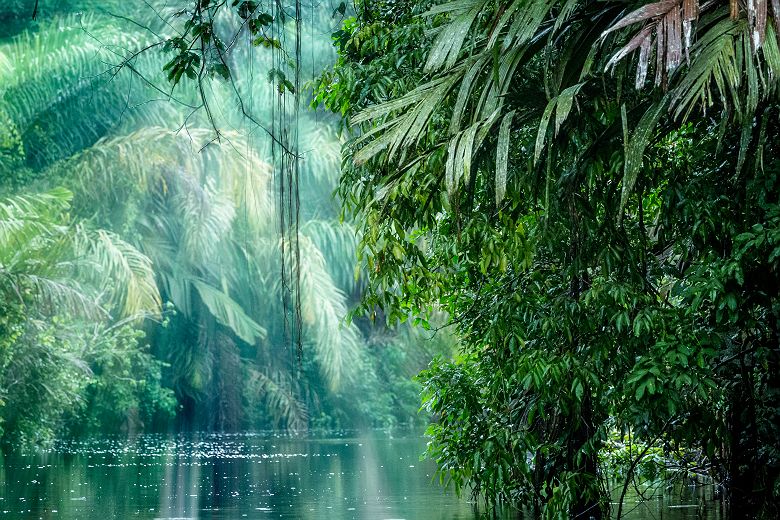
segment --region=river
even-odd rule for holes
[[[434,464],[419,460],[426,440],[418,435],[375,432],[321,436],[298,436],[271,433],[237,434],[142,435],[130,438],[108,438],[58,442],[52,449],[25,455],[5,454],[0,464],[0,518],[89,520],[130,519],[334,519],[473,520],[480,517],[470,502],[441,487],[434,479]],[[721,519],[719,504],[709,499],[705,488],[674,490],[642,504],[632,492],[626,505],[626,520],[681,520],[691,518]]]

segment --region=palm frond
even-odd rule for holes
[[[112,307],[119,309],[120,316],[142,316],[148,313],[159,314],[161,305],[161,299],[155,280],[153,267],[150,259],[113,233],[102,230],[90,232],[81,227],[77,227],[76,236],[76,249],[79,255],[92,261],[99,271],[96,283],[104,285],[109,295],[109,302]]]
[[[105,200],[112,200],[135,193],[168,192],[171,171],[178,177],[189,181],[186,186],[194,188],[202,185],[205,179],[212,179],[215,189],[230,198],[238,216],[242,217],[256,233],[264,232],[274,219],[270,191],[271,167],[247,146],[245,138],[237,133],[226,132],[223,141],[209,143],[201,150],[202,146],[214,138],[208,129],[191,129],[186,133],[175,132],[162,127],[147,127],[122,136],[102,139],[89,148],[56,167],[57,171],[64,171],[74,184],[74,190],[89,203]]]
[[[63,232],[55,220],[69,208],[72,194],[63,188],[55,188],[44,193],[17,195],[0,200],[0,258],[8,266],[11,262],[11,256],[16,257],[24,253],[23,249],[37,236]]]
[[[189,189],[176,195],[174,204],[183,229],[181,244],[183,253],[195,264],[203,264],[213,259],[217,254],[224,239],[229,237],[235,214],[235,209],[231,201],[216,191],[213,180],[209,179],[202,188],[191,181]]]
[[[639,48],[636,76],[637,89],[644,85],[653,50],[655,55],[655,85],[669,86],[672,93],[671,108],[676,118],[687,119],[697,105],[705,111],[717,103],[722,111],[732,114],[738,122],[752,119],[758,101],[776,91],[778,79],[773,71],[778,65],[775,25],[780,27],[780,3],[772,2],[774,24],[768,23],[769,1],[759,0],[742,5],[731,1],[728,6],[718,2],[701,3],[697,0],[663,0],[641,6],[623,16],[603,33],[602,38],[640,23],[645,25],[628,42],[616,51],[606,65],[609,69]],[[684,61],[688,68],[679,68]]]
[[[255,344],[257,340],[265,337],[267,333],[265,329],[248,316],[239,304],[227,294],[200,280],[191,278],[190,282],[197,292],[199,296],[214,317],[223,325],[230,328],[236,335],[248,344]]]
[[[324,378],[332,390],[338,389],[345,379],[354,374],[349,368],[355,366],[360,355],[361,338],[360,333],[355,324],[345,322],[347,311],[346,296],[336,285],[328,272],[323,255],[305,235],[301,235],[299,242],[301,249],[300,281],[301,287],[301,308],[303,324],[306,333],[314,347],[317,363]],[[289,247],[284,249],[289,253]]]
[[[459,57],[464,43],[471,27],[480,12],[488,3],[484,0],[458,0],[433,7],[428,13],[429,16],[446,13],[452,19],[447,23],[439,27],[439,33],[432,46],[425,67],[429,71],[434,71],[444,67],[451,68]]]
[[[672,92],[672,104],[676,117],[687,117],[697,103],[701,102],[703,107],[711,106],[713,102],[710,87],[714,84],[720,101],[740,115],[747,107],[743,106],[742,84],[744,75],[741,66],[744,48],[743,43],[747,43],[746,24],[726,18],[716,25],[701,38],[692,48],[694,55],[690,68]],[[753,54],[748,48],[748,58]]]
[[[248,382],[250,387],[255,387],[263,396],[265,402],[274,419],[275,427],[283,427],[295,431],[305,429],[308,423],[308,415],[305,405],[295,396],[289,376],[279,371],[275,371],[270,375],[261,370],[248,367],[250,378]]]
[[[159,289],[168,301],[172,302],[176,307],[185,317],[190,318],[194,316],[193,303],[193,284],[191,283],[192,273],[174,262],[169,262],[168,265],[158,267]]]
[[[300,140],[307,148],[303,151],[301,163],[301,179],[310,179],[329,186],[334,186],[340,174],[342,141],[329,126],[308,124],[302,126]]]
[[[307,237],[322,254],[329,273],[339,288],[349,294],[355,291],[361,274],[356,270],[357,264],[357,250],[360,237],[356,228],[351,223],[332,220],[315,219],[305,222],[301,227],[300,232]]]
[[[17,195],[0,201],[0,270],[20,293],[24,288],[32,291],[40,304],[52,310],[59,304],[77,313],[91,315],[102,313],[101,294],[108,295],[110,302],[126,316],[159,311],[160,301],[149,259],[132,246],[107,231],[90,231],[81,226],[70,227],[67,214],[72,196],[68,190],[57,188],[44,193],[29,195]]]
[[[38,166],[47,165],[97,141],[108,129],[116,125],[128,111],[127,86],[139,80],[129,75],[115,76],[108,75],[112,66],[134,51],[148,43],[148,37],[139,32],[119,30],[112,20],[99,17],[74,15],[60,18],[53,22],[43,23],[39,31],[27,31],[0,46],[0,95],[0,107],[8,115],[17,131],[23,136],[27,154],[27,160]],[[151,54],[140,58],[151,63]]]
[[[59,214],[69,208],[72,197],[72,193],[66,189],[61,187],[56,187],[42,193],[9,196],[0,201],[0,218],[6,218],[23,217],[28,218],[41,215],[50,216]]]
[[[57,279],[29,273],[18,273],[13,276],[13,283],[18,287],[28,287],[34,295],[37,304],[44,308],[46,314],[54,315],[63,309],[67,309],[75,314],[95,319],[104,319],[108,317],[108,313],[98,302],[95,291],[72,277],[67,276]]]

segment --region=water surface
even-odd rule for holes
[[[28,455],[5,455],[0,466],[0,518],[102,520],[117,518],[144,519],[339,519],[473,520],[480,517],[471,503],[434,482],[434,464],[420,459],[426,440],[417,435],[393,435],[383,431],[363,434],[343,434],[324,437],[301,437],[269,433],[245,434],[194,434],[169,437],[152,435],[59,442],[52,450]],[[635,492],[628,497],[625,518],[635,520],[704,518],[718,520],[719,508],[699,488],[654,494],[648,502],[639,502]]]

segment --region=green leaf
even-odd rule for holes
[[[573,103],[574,97],[585,83],[579,83],[567,88],[559,94],[556,108],[555,129],[555,135],[557,136],[562,125],[565,121],[569,114]]]
[[[192,279],[191,281],[203,302],[215,318],[223,325],[230,328],[240,338],[248,344],[254,344],[256,340],[264,338],[267,334],[266,330],[246,314],[241,306],[227,294],[197,279]]]
[[[503,117],[499,130],[497,142],[496,159],[495,194],[496,204],[499,204],[503,199],[506,193],[510,136],[511,125],[514,115],[514,111],[511,111]]]
[[[212,68],[213,72],[217,74],[227,81],[230,77],[230,71],[228,67],[221,63],[213,66]]]
[[[267,26],[273,23],[274,19],[272,15],[268,13],[260,13],[256,18],[256,23],[265,26]]]
[[[665,95],[662,100],[650,106],[632,132],[629,141],[625,143],[624,172],[619,213],[622,217],[622,212],[635,185],[643,162],[643,155],[654,133],[657,123],[665,111],[669,97]]]
[[[644,395],[646,390],[647,382],[644,382],[639,385],[636,390],[635,395],[635,400],[640,401]]]
[[[534,164],[538,163],[538,161],[544,148],[547,132],[548,125],[558,98],[554,96],[548,103],[540,120],[539,127],[536,139],[534,157]]]
[[[573,386],[573,390],[578,401],[582,402],[582,398],[584,394],[584,389],[583,385],[579,379],[575,379]]]
[[[442,5],[443,8],[450,8],[450,12],[455,12],[453,8],[457,4],[457,9],[462,11],[465,6],[466,10],[457,16],[443,27],[432,46],[425,66],[425,71],[435,71],[445,66],[449,69],[456,62],[464,42],[474,21],[484,5],[482,0],[464,0]]]
[[[267,48],[282,49],[282,44],[278,39],[269,37],[264,35],[261,35],[252,41],[252,44],[256,46],[262,46]]]
[[[238,8],[238,15],[243,19],[247,19],[257,10],[258,6],[257,2],[244,0],[240,4]]]

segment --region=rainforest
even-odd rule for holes
[[[373,0],[306,2],[302,0],[3,0],[0,4],[0,518],[104,518],[567,519],[771,519],[780,517],[780,3],[775,0]]]

